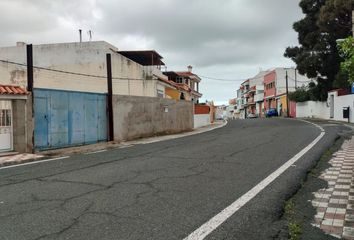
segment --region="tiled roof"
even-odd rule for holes
[[[17,95],[26,95],[27,93],[27,91],[25,89],[18,86],[4,85],[0,85],[0,94],[2,95],[6,94]]]
[[[168,84],[173,87],[177,88],[177,87],[176,83],[170,80],[165,79],[158,77],[159,80],[167,84]]]
[[[176,72],[177,75],[182,76],[188,77],[189,76],[194,76],[194,74],[190,72],[186,71],[188,72]]]

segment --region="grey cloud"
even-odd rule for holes
[[[144,48],[155,49],[164,56],[169,69],[180,68],[184,69],[186,65],[192,64],[198,72],[212,76],[228,78],[232,77],[245,78],[256,74],[259,67],[267,67],[292,64],[289,60],[282,57],[285,47],[297,44],[297,37],[292,28],[292,23],[302,17],[298,2],[293,0],[172,0],[67,0],[0,0],[0,31],[1,35],[0,45],[12,45],[17,41],[24,41],[34,43],[77,41],[77,29],[94,30],[94,40],[106,40],[120,48],[140,49]],[[210,97],[204,96],[209,99],[227,96],[226,91],[232,97],[234,93],[227,84],[220,84],[218,89],[206,80],[202,88]]]

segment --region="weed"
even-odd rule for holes
[[[289,199],[285,204],[285,209],[284,207],[286,217],[288,222],[288,227],[290,238],[290,240],[297,240],[299,239],[302,232],[302,229],[301,224],[296,221],[294,216],[295,212],[295,205],[292,199]]]

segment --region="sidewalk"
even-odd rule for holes
[[[8,156],[0,156],[0,167],[3,166],[13,165],[27,162],[36,161],[50,157],[55,157],[71,155],[76,154],[93,152],[115,148],[122,148],[129,147],[134,145],[151,143],[184,137],[210,131],[225,126],[228,122],[218,121],[213,124],[195,129],[189,132],[185,132],[177,134],[170,135],[158,136],[146,138],[131,141],[123,142],[103,142],[95,144],[73,147],[52,150],[44,151],[34,154],[22,153],[24,154],[17,154],[13,155],[10,152]]]
[[[315,216],[313,225],[321,229],[325,232],[335,237],[350,240],[354,240],[354,159],[354,136],[351,139],[344,142],[341,149],[333,155],[333,158],[328,162],[331,166],[321,174],[320,178],[328,182],[328,187],[325,189],[321,189],[314,193],[315,197],[311,204],[316,208],[317,212]]]

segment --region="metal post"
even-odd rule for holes
[[[30,99],[31,103],[30,103],[32,115],[32,122],[34,119],[34,106],[35,102],[34,102],[33,83],[34,82],[33,79],[34,79],[33,74],[33,48],[32,44],[28,44],[27,46],[26,44],[27,65],[27,91],[28,91],[30,95]],[[35,145],[34,132],[34,128],[31,129],[32,133],[32,137],[31,142],[32,147],[31,152],[34,153],[35,153]],[[25,114],[26,116],[27,114],[27,110]],[[29,130],[30,129],[25,130],[28,132]]]
[[[113,114],[113,96],[112,81],[112,77],[111,58],[111,54],[107,53],[109,54],[106,54],[107,74],[107,80],[108,94],[107,98],[108,116],[108,132],[109,134],[108,141],[113,141],[114,139],[114,133]]]
[[[33,89],[33,49],[32,44],[30,44],[26,46],[27,54],[27,91],[32,93]]]
[[[286,98],[287,112],[287,117],[289,117],[289,109],[290,111],[289,107],[289,103],[288,92],[288,73],[286,69]]]
[[[297,70],[295,67],[295,89],[297,89]]]

